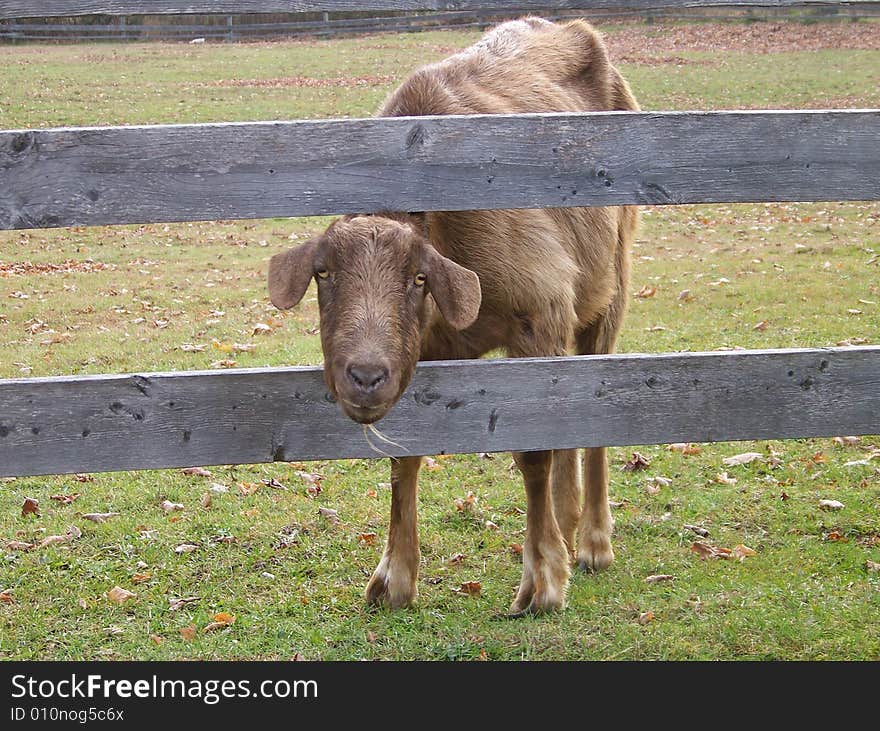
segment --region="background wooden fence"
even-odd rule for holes
[[[880,200],[880,110],[836,111],[545,114],[0,131],[0,229],[327,214],[384,209],[413,210],[797,200]],[[381,425],[400,446],[381,445],[394,455],[880,433],[880,347],[695,354],[635,355],[422,364],[403,399]],[[357,427],[328,399],[319,368],[281,368],[202,373],[137,374],[0,380],[0,476],[308,459],[376,456]],[[134,7],[202,12],[206,3],[62,2],[43,3],[58,11],[131,12]],[[337,3],[365,7],[437,7],[437,2]],[[225,9],[277,8],[279,2],[216,2]],[[0,1],[0,17],[11,17],[24,3]],[[441,5],[502,6],[485,0]],[[285,3],[319,10],[329,2]]]

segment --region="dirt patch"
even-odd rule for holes
[[[231,87],[289,88],[291,87],[304,88],[359,87],[368,86],[380,86],[395,82],[395,77],[387,75],[379,76],[336,77],[328,78],[317,78],[298,76],[263,79],[252,79],[248,80],[238,79],[222,80],[214,82],[210,86]]]
[[[809,24],[781,22],[775,23],[735,24],[729,23],[697,23],[684,25],[660,24],[649,26],[639,25],[604,33],[610,54],[615,62],[662,64],[669,63],[668,58],[683,51],[722,52],[737,52],[745,54],[762,54],[829,49],[864,50],[880,50],[880,27],[874,23],[823,23]]]
[[[90,260],[80,261],[67,260],[60,264],[48,263],[16,262],[4,263],[0,261],[0,277],[22,276],[34,274],[81,273],[90,273],[114,268],[103,263]]]

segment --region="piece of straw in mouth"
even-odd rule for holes
[[[372,424],[363,424],[362,427],[365,438],[367,442],[374,451],[384,456],[391,457],[393,456],[375,445],[369,436],[370,431],[381,441],[391,445],[403,448],[400,444],[388,438],[383,434]]]

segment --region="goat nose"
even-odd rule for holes
[[[377,389],[387,380],[389,373],[387,368],[383,366],[369,365],[349,365],[346,372],[349,378],[361,391],[369,393]]]

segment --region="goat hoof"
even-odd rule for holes
[[[614,555],[609,536],[602,534],[595,534],[586,540],[582,539],[579,546],[577,558],[580,568],[588,573],[595,573],[609,567],[614,559]]]
[[[416,581],[407,579],[402,580],[385,569],[380,565],[373,574],[366,588],[365,597],[367,604],[374,606],[383,606],[393,609],[400,609],[410,607],[415,603],[418,594]]]
[[[564,605],[564,594],[557,591],[542,591],[523,597],[520,592],[508,611],[507,617],[513,619],[529,616],[538,616],[546,613],[563,609]]]

